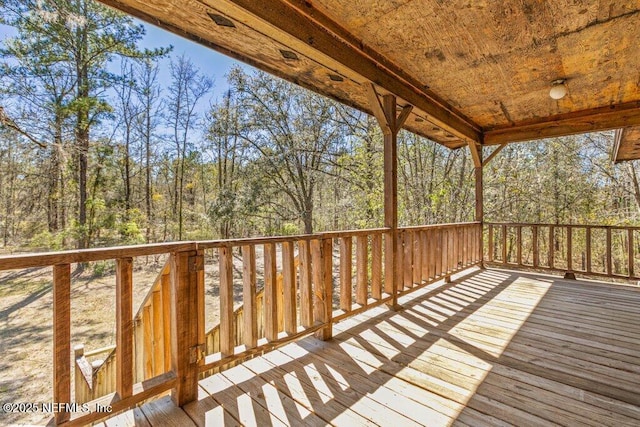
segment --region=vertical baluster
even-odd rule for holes
[[[296,317],[297,313],[295,277],[294,252],[293,242],[282,242],[283,271],[284,315],[284,329],[287,334],[293,334],[297,332],[297,321]]]
[[[171,370],[171,326],[170,322],[171,308],[171,286],[170,275],[167,273],[162,275],[161,280],[162,307],[163,317],[163,328],[164,350],[164,371],[167,372]]]
[[[396,292],[402,291],[404,284],[405,259],[404,242],[404,231],[398,229],[397,236],[397,242],[396,265],[397,263],[396,279],[397,287]]]
[[[538,268],[539,264],[539,257],[538,236],[538,227],[539,226],[536,225],[532,226],[532,235],[533,257],[533,266]]]
[[[356,303],[365,306],[367,305],[368,291],[368,237],[365,235],[358,235],[356,239],[357,276],[356,291]]]
[[[550,224],[549,229],[549,240],[548,244],[549,248],[548,259],[549,268],[554,270],[554,262],[555,240],[555,235],[554,226]]]
[[[234,354],[235,340],[233,334],[234,329],[233,324],[233,256],[231,247],[221,247],[219,250],[219,259],[220,285],[219,292],[220,314],[220,350],[223,356],[230,356]]]
[[[572,228],[571,226],[567,226],[567,270],[572,272],[573,268],[573,264],[572,237]]]
[[[352,295],[353,291],[352,280],[352,237],[348,236],[340,239],[340,308],[345,311],[351,311],[352,303]]]
[[[71,363],[70,359],[71,347],[70,343],[71,325],[70,300],[70,289],[71,285],[70,276],[70,264],[63,264],[53,266],[53,401],[60,403],[71,403]],[[61,423],[69,420],[69,413],[64,411],[55,413],[55,423]]]
[[[421,257],[421,281],[428,281],[429,277],[429,271],[428,266],[429,258],[428,254],[429,248],[429,244],[427,236],[427,231],[423,229],[420,233],[420,239],[421,251],[420,249]]]
[[[412,251],[413,231],[407,230],[402,233],[403,247],[404,251],[403,256],[404,263],[399,265],[403,265],[403,283],[405,289],[412,287],[413,277],[413,255]]]
[[[502,262],[503,264],[507,264],[507,229],[506,225],[502,225]]]
[[[434,259],[435,263],[435,276],[440,277],[442,273],[443,255],[443,230],[439,228],[434,230],[434,240],[436,244],[434,249],[435,251],[435,255]]]
[[[494,258],[494,254],[495,250],[494,245],[494,229],[492,224],[488,224],[488,260],[489,262],[493,262]]]
[[[155,365],[153,361],[154,356],[152,334],[153,333],[152,326],[152,309],[150,304],[148,304],[143,307],[142,317],[144,338],[144,378],[147,379],[154,377],[154,367]]]
[[[313,304],[312,281],[311,248],[309,240],[300,240],[298,243],[299,250],[300,270],[300,302],[301,306],[300,310],[301,320],[301,325],[306,328],[313,326]]]
[[[628,236],[628,277],[630,278],[634,277],[634,243],[633,228],[632,230],[631,228],[627,230]]]
[[[612,247],[611,228],[607,227],[606,230],[606,271],[607,275],[611,276],[612,274]]]
[[[248,348],[252,348],[256,346],[258,333],[257,320],[256,293],[256,262],[255,245],[247,245],[242,246],[243,268],[243,322],[244,326],[243,337],[244,345]]]
[[[586,270],[588,273],[592,272],[592,262],[591,241],[591,227],[586,227]]]
[[[422,281],[422,260],[420,239],[421,231],[417,230],[412,233],[413,239],[412,238],[413,260],[413,280],[412,280],[414,284],[420,284]]]
[[[132,395],[134,379],[133,376],[133,293],[132,276],[133,262],[132,258],[124,258],[116,260],[116,391],[122,399]],[[157,305],[158,309],[156,310],[161,316],[161,301],[159,301],[159,296],[160,292],[153,292],[154,304],[158,298]],[[157,369],[164,369],[164,364]]]
[[[276,253],[276,248],[274,243],[265,243],[264,247],[264,320],[265,336],[269,342],[277,339],[278,335],[278,309],[277,302],[278,294],[277,296]]]
[[[461,230],[462,234],[461,235],[461,254],[462,264],[465,268],[468,264],[468,260],[469,248],[468,246],[470,242],[469,239],[469,234],[470,226],[464,226]]]
[[[164,372],[164,341],[163,330],[164,332],[162,321],[163,319],[161,293],[160,288],[152,293],[152,329],[153,337],[154,359],[154,372],[156,376]]]
[[[518,225],[516,228],[516,233],[517,233],[516,237],[517,257],[517,263],[518,265],[522,265],[522,244],[523,246],[522,237],[522,226]]]
[[[382,295],[381,281],[382,275],[382,235],[377,233],[372,236],[371,242],[372,252],[372,265],[371,269],[372,273],[371,286],[372,298],[377,300],[381,299]]]

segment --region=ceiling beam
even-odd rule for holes
[[[310,2],[298,0],[277,0],[265,1],[243,0],[219,0],[215,2],[208,0],[201,0],[204,5],[227,11],[231,16],[235,15],[242,18],[245,24],[274,38],[279,38],[278,31],[297,40],[295,47],[310,57],[317,57],[319,53],[362,77],[360,83],[373,83],[425,113],[429,121],[458,137],[466,141],[470,140],[479,143],[482,137],[480,127],[424,87],[425,82],[418,82],[381,56],[313,7]],[[271,27],[271,31],[265,30],[265,23]]]
[[[640,125],[640,101],[632,102],[548,117],[521,123],[506,127],[484,131],[484,145],[497,145],[506,143],[527,141],[539,139],[608,130],[632,126]]]

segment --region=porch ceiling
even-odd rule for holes
[[[502,2],[457,0],[444,2],[437,0],[272,0],[267,2],[244,0],[101,0],[105,3],[293,82],[367,112],[371,112],[367,95],[371,82],[376,85],[379,94],[392,93],[399,98],[399,105],[411,104],[415,107],[404,128],[455,149],[472,141],[489,145],[593,131],[640,125],[640,0],[613,1],[560,0],[551,2],[510,0]],[[569,94],[557,102],[549,97],[551,81],[565,78]]]
[[[616,131],[612,156],[612,160],[616,163],[624,161],[639,159],[640,157],[640,126],[632,127],[619,129]]]

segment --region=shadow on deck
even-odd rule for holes
[[[640,290],[631,287],[584,281],[567,281],[557,277],[500,270],[475,270],[455,276],[452,284],[435,283],[400,300],[403,310],[395,312],[379,307],[334,326],[334,339],[328,342],[307,338],[200,381],[199,400],[179,409],[166,396],[104,422],[108,425],[362,425],[472,425],[640,425],[640,408]]]

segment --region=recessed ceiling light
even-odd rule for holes
[[[222,15],[212,13],[208,13],[209,16],[217,25],[226,27],[235,28],[235,24],[229,19],[226,17]]]
[[[552,99],[557,100],[562,99],[567,93],[567,88],[565,84],[566,79],[558,79],[552,82],[552,86],[550,90],[549,95]]]

